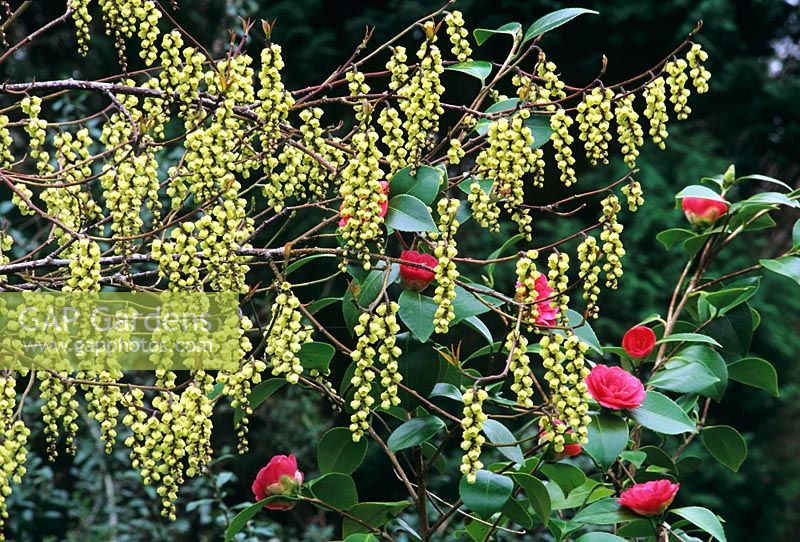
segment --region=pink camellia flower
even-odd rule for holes
[[[663,514],[673,501],[680,487],[680,483],[673,483],[666,479],[662,479],[639,484],[636,484],[623,492],[618,500],[619,504],[626,507],[640,515],[646,516],[650,516]]]
[[[547,327],[554,327],[559,309],[553,302],[552,298],[555,291],[549,286],[547,278],[544,274],[540,273],[535,281],[536,299],[537,301],[535,305],[537,311],[536,324]],[[516,284],[516,299],[519,301],[526,293],[525,287],[518,281]]]
[[[704,228],[713,224],[717,219],[725,214],[730,206],[720,195],[719,199],[699,197],[684,197],[681,202],[681,206],[685,216],[693,227]]]
[[[380,207],[379,217],[385,217],[388,211],[388,201],[389,183],[386,181],[381,181],[381,190],[382,198],[379,203]],[[341,215],[340,221],[338,223],[338,227],[344,227],[350,219],[350,215]],[[340,209],[341,212],[341,206]]]
[[[434,272],[410,265],[400,264],[400,276],[404,285],[415,291],[421,292],[428,286],[435,276]],[[404,250],[401,254],[401,259],[408,262],[426,265],[432,269],[436,267],[438,261],[434,256],[413,250]]]
[[[645,400],[645,391],[642,383],[638,378],[619,367],[614,367],[598,364],[592,370],[585,380],[589,393],[598,403],[607,408],[615,410],[632,409],[638,408]]]
[[[623,335],[622,346],[626,353],[634,359],[638,359],[646,357],[650,354],[655,347],[656,339],[655,333],[647,326],[638,325],[631,328]]]
[[[298,470],[295,455],[277,455],[272,457],[268,464],[260,470],[252,484],[251,488],[257,501],[276,495],[295,495],[304,481],[304,474]],[[272,510],[289,510],[295,505],[294,501],[277,501],[266,504],[265,508]]]

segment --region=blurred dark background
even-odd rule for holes
[[[682,260],[655,242],[657,231],[683,225],[672,201],[675,191],[735,164],[739,174],[761,173],[800,187],[800,12],[797,0],[604,0],[585,0],[578,5],[600,11],[600,16],[585,16],[546,36],[541,45],[569,83],[579,85],[594,79],[604,53],[609,60],[606,82],[620,81],[648,69],[676,46],[700,19],[705,23],[697,39],[710,54],[711,92],[689,101],[694,114],[682,124],[670,123],[667,152],[647,143],[639,161],[646,202],[643,212],[625,216],[627,256],[621,290],[604,295],[602,317],[594,326],[602,343],[616,344],[627,328],[649,313],[663,313]],[[229,412],[222,412],[216,422],[215,449],[220,451],[209,478],[189,481],[182,494],[178,523],[166,524],[159,519],[152,490],[143,491],[138,474],[131,470],[123,446],[110,458],[104,457],[89,424],[85,422],[78,456],[51,466],[43,459],[44,445],[34,451],[28,477],[10,499],[10,540],[218,540],[237,503],[251,499],[248,482],[273,453],[297,453],[302,468],[313,476],[316,440],[333,422],[326,406],[296,390],[283,390],[258,410],[251,425],[251,453],[241,458],[226,454],[233,442]],[[775,363],[782,387],[779,399],[734,383],[721,406],[712,407],[711,422],[736,425],[748,441],[750,454],[740,473],[734,474],[710,460],[683,485],[682,498],[691,495],[691,504],[710,507],[726,518],[729,541],[794,540],[800,527],[800,409],[800,370],[796,361],[800,346],[800,295],[789,279],[767,275],[754,304],[764,318],[754,337],[753,353]],[[375,27],[375,45],[441,4],[406,0],[358,2],[313,0],[180,0],[176,19],[215,54],[224,54],[229,28],[240,28],[239,17],[278,19],[273,39],[284,46],[285,79],[290,89],[319,82],[348,57],[368,26]],[[71,25],[49,33],[13,61],[0,67],[0,79],[14,81],[71,77],[96,80],[119,72],[114,45],[103,35],[97,6],[88,62],[78,57]],[[455,7],[463,11],[468,26],[492,28],[513,20],[526,25],[549,11],[574,5],[559,1],[459,0]],[[251,540],[328,540],[336,533],[323,516],[299,507],[288,514],[265,513]],[[729,266],[776,254],[789,246],[791,225],[797,217],[784,212],[776,229],[728,252]],[[362,497],[390,500],[393,481],[378,477],[389,472],[374,449],[356,477]],[[7,31],[12,43],[63,11],[63,2],[35,2],[18,24]],[[618,158],[610,166],[579,171],[579,188],[599,187],[621,176],[626,169]],[[93,110],[90,97],[73,95],[56,101],[51,112],[65,120]],[[459,248],[483,257],[501,243],[473,234]],[[447,95],[453,102],[477,89],[460,77]],[[476,50],[475,58],[488,58],[505,44],[495,38]],[[542,220],[539,229],[555,236],[567,226]],[[557,187],[535,197],[551,202],[560,194]],[[251,47],[255,54],[262,44],[255,38]],[[334,326],[338,314],[324,316]],[[457,81],[447,74],[445,84]],[[131,69],[138,67],[131,53]]]

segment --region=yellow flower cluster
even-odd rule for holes
[[[299,309],[300,301],[291,290],[291,286],[287,281],[280,284],[280,292],[277,296],[271,308],[271,320],[269,332],[266,341],[265,353],[271,358],[272,374],[276,376],[285,375],[286,380],[292,384],[297,384],[303,372],[303,367],[299,358],[299,352],[303,344],[311,341],[312,329],[302,323],[302,314]]]
[[[469,60],[472,54],[469,42],[467,39],[469,32],[464,26],[463,14],[459,11],[453,11],[445,16],[446,32],[452,45],[452,52],[459,62],[464,62]]]
[[[12,373],[5,376],[0,375],[0,540],[4,540],[2,529],[4,522],[8,517],[5,499],[12,494],[11,484],[20,484],[22,478],[26,472],[27,451],[26,446],[30,431],[21,419],[14,420],[14,412],[16,393],[15,389],[16,381]]]
[[[694,43],[687,53],[686,60],[688,61],[690,69],[689,75],[692,79],[693,84],[699,95],[708,92],[709,88],[708,81],[711,76],[710,72],[705,68],[703,64],[708,58],[707,52],[702,49],[701,45]]]
[[[584,142],[584,147],[587,157],[593,166],[600,162],[604,164],[608,164],[608,143],[611,139],[610,122],[613,118],[611,110],[611,99],[614,93],[611,89],[595,87],[590,93],[586,93],[582,101],[578,104],[576,119],[579,124],[579,139]]]
[[[7,126],[9,122],[9,118],[4,115],[0,115],[0,168],[5,169],[10,169],[14,161],[14,157],[11,151],[11,147],[13,140]]]
[[[524,175],[542,170],[544,164],[540,154],[533,151],[530,146],[534,143],[533,135],[524,122],[530,115],[530,110],[524,109],[516,113],[511,119],[502,118],[490,124],[487,135],[488,147],[481,151],[476,160],[478,175],[484,179],[493,179],[492,196],[496,198],[503,198],[503,205],[517,224],[520,231],[529,241],[532,233],[531,218],[527,209],[521,207],[524,201]],[[489,209],[474,208],[484,221],[493,214]],[[476,199],[473,205],[481,200]]]
[[[548,284],[553,290],[556,297],[551,302],[558,307],[558,316],[561,323],[567,323],[566,318],[566,312],[568,308],[569,298],[568,290],[569,284],[569,278],[568,274],[570,257],[567,253],[553,253],[548,256]]]
[[[95,242],[87,238],[81,238],[68,248],[67,255],[70,259],[69,268],[70,275],[62,291],[69,292],[77,291],[82,292],[100,291],[101,268],[100,261],[101,253],[99,245]]]
[[[26,96],[20,103],[21,111],[28,116],[28,121],[25,127],[26,131],[30,137],[29,145],[31,158],[37,161],[38,171],[40,175],[45,176],[53,172],[54,168],[50,163],[50,155],[45,149],[47,121],[39,118],[42,100],[37,96]]]
[[[419,67],[407,83],[398,90],[400,111],[404,114],[403,129],[406,135],[406,148],[408,152],[407,163],[416,165],[439,129],[439,118],[444,112],[441,102],[441,97],[445,89],[440,80],[440,75],[444,71],[440,50],[434,43],[435,37],[421,43],[417,55],[419,62]]]
[[[665,65],[664,70],[667,74],[666,83],[669,88],[670,94],[669,98],[674,107],[673,108],[677,120],[683,120],[687,118],[691,112],[691,108],[687,104],[691,92],[686,86],[689,78],[686,72],[688,65],[687,61],[683,59],[676,59],[670,61]]]
[[[663,150],[666,148],[665,140],[668,136],[666,125],[669,119],[667,112],[665,82],[663,77],[658,77],[646,85],[643,95],[646,103],[646,107],[644,111],[644,116],[649,119],[650,124],[649,133],[656,145]]]
[[[499,220],[500,214],[500,208],[490,194],[484,191],[479,182],[475,181],[470,184],[470,192],[466,198],[470,204],[472,215],[476,222],[482,227],[487,229],[491,232],[498,232],[500,228]]]
[[[621,188],[622,193],[626,196],[628,208],[632,212],[637,211],[639,207],[644,204],[643,192],[640,183],[632,179],[631,182]]]
[[[261,102],[257,112],[261,123],[260,132],[262,149],[267,155],[265,166],[268,170],[272,170],[276,164],[270,164],[272,152],[276,147],[281,137],[280,126],[287,119],[289,111],[294,103],[291,93],[286,90],[280,73],[284,66],[281,47],[276,44],[271,44],[261,51],[261,68],[259,72],[260,89],[258,91],[257,96]]]
[[[590,421],[588,414],[588,390],[584,380],[590,371],[586,366],[584,355],[588,348],[588,344],[582,341],[573,332],[568,332],[566,338],[561,334],[554,334],[542,337],[540,343],[543,365],[546,370],[544,378],[550,390],[550,402],[556,418],[562,421],[564,425],[554,423],[551,418],[545,417],[540,418],[540,426],[543,430],[543,441],[552,442],[555,453],[561,453],[564,449],[565,439],[564,434],[570,429],[574,430],[578,443],[587,444],[587,427]]]
[[[477,473],[484,465],[480,460],[482,446],[485,442],[485,438],[481,433],[487,417],[483,411],[483,403],[488,397],[488,393],[482,389],[475,391],[469,389],[463,393],[462,399],[464,404],[461,426],[463,433],[461,447],[464,452],[460,472],[465,475],[468,483],[476,483]]]
[[[408,150],[406,148],[406,143],[399,113],[395,108],[388,106],[383,108],[378,116],[377,122],[384,132],[381,142],[386,146],[388,150],[386,158],[389,163],[389,176],[393,174],[407,165]]]
[[[643,135],[644,135],[643,129],[639,122],[639,115],[635,110],[633,105],[636,94],[631,93],[618,98],[615,110],[615,114],[617,125],[617,139],[621,147],[624,162],[633,170],[636,165],[636,160],[639,154],[639,149],[644,143]]]
[[[530,369],[530,360],[527,354],[528,340],[518,329],[512,329],[506,337],[505,346],[509,353],[510,359],[509,369],[513,375],[514,381],[510,389],[515,392],[518,404],[523,407],[530,408],[534,406],[532,399],[533,393],[532,386],[533,382]]]
[[[600,266],[598,265],[599,257],[599,252],[596,239],[592,236],[588,236],[585,240],[580,243],[577,249],[577,255],[580,263],[579,274],[579,279],[583,284],[583,299],[587,301],[586,312],[587,316],[593,318],[597,318],[599,314],[599,310],[597,306],[598,296],[600,292],[600,288],[597,284],[599,280]]]
[[[621,260],[626,253],[621,240],[620,235],[623,230],[623,225],[617,221],[617,215],[620,209],[620,202],[616,195],[612,194],[601,201],[603,216],[599,219],[603,225],[603,229],[600,235],[600,239],[603,243],[602,248],[606,261],[603,265],[603,270],[606,274],[606,286],[613,289],[617,289],[619,280],[623,273]]]
[[[107,454],[111,453],[117,434],[116,428],[120,411],[118,407],[123,395],[120,387],[112,385],[121,379],[123,375],[120,370],[102,371],[78,375],[80,379],[93,380],[99,385],[87,385],[83,387],[87,404],[87,413],[89,417],[97,421],[100,426],[101,438],[105,445],[105,450]]]
[[[455,236],[459,227],[459,223],[456,217],[460,204],[459,200],[455,199],[441,198],[437,204],[437,210],[439,214],[439,230],[440,234],[433,252],[438,261],[434,271],[437,284],[434,294],[433,299],[437,306],[434,316],[433,324],[436,333],[444,334],[449,331],[449,326],[455,317],[453,302],[456,297],[456,281],[460,275],[453,260],[457,255],[457,250]]]
[[[557,73],[557,67],[555,63],[547,60],[544,52],[540,53],[539,61],[536,66],[536,74],[541,81],[537,88],[537,96],[534,101],[543,103],[562,99],[566,97],[565,84],[560,79]]]
[[[106,22],[106,35],[114,36],[121,62],[125,67],[125,47],[124,38],[131,38],[136,33],[141,41],[141,47],[140,56],[149,67],[158,58],[156,44],[159,34],[158,22],[162,16],[153,0],[99,0],[99,4],[103,12],[103,16]]]
[[[86,56],[88,52],[88,43],[90,39],[89,23],[90,25],[92,18],[88,11],[90,0],[70,0],[69,5],[72,11],[71,16],[76,27],[76,35],[78,43],[78,51],[82,56]]]
[[[465,154],[465,152],[462,147],[460,140],[452,138],[449,143],[450,143],[447,154],[450,165],[458,165],[461,161]]]
[[[402,380],[402,376],[398,371],[397,360],[402,353],[396,342],[396,335],[400,328],[397,321],[398,303],[381,303],[375,310],[375,314],[363,313],[359,316],[358,323],[354,329],[357,340],[356,348],[349,354],[355,365],[355,371],[350,383],[356,389],[349,406],[353,409],[350,428],[354,442],[358,442],[369,427],[369,415],[375,400],[372,394],[373,382],[379,373],[381,378],[381,408],[399,405],[398,385]],[[380,363],[380,374],[375,364],[376,354]]]
[[[348,70],[345,75],[348,83],[349,96],[356,97],[356,100],[360,100],[359,96],[369,94],[370,90],[370,86],[365,82],[365,75],[354,67],[352,70]],[[358,101],[353,107],[355,114],[355,119],[361,123],[365,122],[369,115],[370,111],[365,101]]]
[[[568,187],[577,182],[576,173],[574,169],[575,159],[572,154],[572,150],[570,146],[574,141],[573,136],[569,133],[569,129],[574,121],[564,109],[558,108],[550,118],[550,126],[554,133],[551,138],[553,142],[554,154],[557,166],[560,172],[560,180]]]
[[[7,254],[11,249],[13,245],[13,240],[12,236],[4,232],[0,232],[0,265],[4,265],[9,263],[10,259]],[[6,276],[1,274],[0,275],[0,282],[6,281]],[[3,310],[3,305],[0,304],[0,310]]]
[[[538,295],[536,288],[536,281],[541,274],[536,268],[535,260],[539,257],[537,250],[529,250],[524,255],[517,259],[516,266],[516,275],[517,279],[516,290],[516,298],[518,302],[524,305],[521,310],[523,311],[522,321],[528,324],[528,330],[533,331],[538,315],[538,310],[536,302]]]
[[[52,374],[46,371],[37,371],[37,378],[40,382],[40,392],[42,419],[47,447],[48,458],[53,462],[58,455],[56,447],[59,436],[59,421],[65,438],[65,449],[68,454],[74,455],[76,449],[74,440],[78,427],[76,421],[78,417],[77,409],[79,405],[75,397],[76,390],[74,386],[62,380],[67,375],[61,374]]]
[[[384,221],[382,214],[382,205],[385,205],[387,196],[381,183],[384,178],[384,173],[380,165],[382,155],[376,144],[378,139],[377,132],[370,130],[354,134],[352,141],[354,154],[341,173],[342,180],[338,194],[342,197],[340,233],[345,244],[344,251],[345,258],[354,255],[363,262],[364,269],[369,270],[371,266],[368,254],[368,245],[382,237],[382,225]]]
[[[391,46],[392,54],[386,65],[386,69],[390,72],[391,76],[388,86],[389,90],[396,91],[400,88],[407,82],[408,78],[407,52],[404,46]]]
[[[179,103],[178,115],[184,120],[186,130],[190,131],[204,115],[203,110],[195,107],[191,107],[198,95],[200,86],[204,79],[204,72],[203,63],[205,59],[204,55],[192,47],[183,47],[184,43],[181,34],[175,30],[164,35],[162,39],[162,51],[160,59],[162,69],[159,75],[159,88],[172,93],[170,97]]]

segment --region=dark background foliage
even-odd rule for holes
[[[690,102],[695,114],[681,125],[672,124],[666,153],[648,143],[639,162],[647,203],[642,212],[624,219],[627,256],[621,290],[604,295],[602,318],[594,325],[602,343],[617,344],[626,328],[653,312],[663,313],[681,264],[679,255],[665,251],[654,239],[657,231],[681,225],[680,212],[674,209],[673,193],[734,163],[739,174],[760,173],[800,186],[800,65],[800,15],[796,0],[586,0],[580,5],[600,11],[600,16],[586,16],[546,36],[541,44],[568,82],[581,85],[595,78],[604,53],[609,59],[606,81],[618,81],[646,70],[684,38],[700,19],[705,23],[698,39],[710,53],[711,92]],[[235,438],[230,429],[230,411],[217,415],[215,444],[220,456],[208,478],[190,481],[183,492],[180,520],[168,526],[159,519],[152,490],[144,491],[122,448],[107,458],[99,452],[91,423],[84,423],[78,457],[47,465],[40,431],[28,478],[9,500],[13,540],[218,540],[234,505],[250,499],[249,481],[273,453],[297,453],[302,468],[313,475],[316,441],[335,422],[326,406],[296,391],[285,390],[265,403],[253,418],[250,454],[239,458],[226,453]],[[710,461],[684,483],[679,502],[710,507],[727,519],[729,540],[792,540],[800,527],[800,461],[795,451],[800,445],[800,374],[795,357],[800,348],[800,313],[796,286],[781,277],[767,276],[754,303],[764,319],[754,338],[753,353],[774,362],[779,374],[782,395],[777,399],[737,384],[721,404],[712,407],[711,423],[732,423],[748,438],[750,457],[737,475]],[[297,88],[319,82],[349,56],[368,26],[375,27],[374,44],[439,6],[433,2],[395,0],[354,2],[315,0],[181,0],[177,20],[215,54],[225,53],[227,28],[239,28],[239,17],[278,19],[273,39],[284,46],[287,86]],[[89,62],[78,59],[70,27],[50,33],[0,70],[0,79],[16,81],[70,77],[102,79],[119,71],[113,44],[103,35],[96,12]],[[526,24],[551,10],[569,6],[560,1],[458,0],[468,25],[492,28],[513,20]],[[254,540],[325,540],[335,535],[325,517],[301,506],[288,514],[263,513],[264,520],[250,533]],[[363,499],[402,497],[380,455],[373,450],[356,476]],[[739,245],[727,253],[730,265],[777,253],[788,245],[794,216],[782,215],[783,225],[756,244]],[[37,2],[8,34],[11,43],[63,11],[63,2]],[[619,159],[607,167],[579,170],[580,186],[587,189],[621,176],[624,167]],[[502,243],[502,237],[480,234],[461,244],[461,251],[484,256]],[[90,97],[76,95],[58,102],[58,115],[66,118],[92,111]],[[537,227],[548,234],[564,230],[565,225],[542,220]],[[490,40],[475,56],[486,57],[503,40]],[[557,188],[536,197],[548,202],[558,198]],[[443,492],[452,491],[452,480],[441,479]],[[257,37],[251,45],[254,53],[261,47]],[[337,325],[335,314],[326,316],[330,325]],[[512,279],[508,269],[497,278]],[[448,96],[458,100],[458,88]],[[37,405],[29,405],[32,419]]]

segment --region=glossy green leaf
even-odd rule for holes
[[[287,266],[285,272],[285,276],[288,276],[295,271],[300,268],[315,260],[326,258],[335,258],[335,254],[313,254],[293,262]]]
[[[644,402],[640,408],[629,411],[630,416],[643,426],[656,432],[669,435],[696,432],[696,426],[676,403],[667,397],[655,391],[648,391]]]
[[[337,472],[350,475],[358,469],[367,453],[368,443],[366,439],[362,439],[358,442],[354,442],[350,430],[344,427],[334,427],[326,432],[319,441],[317,448],[317,459],[320,472],[324,474],[332,472]]]
[[[377,529],[399,514],[406,508],[412,504],[408,501],[397,501],[395,502],[363,502],[356,505],[348,510],[348,515],[358,519],[361,523],[347,517],[343,518],[342,529],[342,536],[346,538],[352,534],[368,532],[370,530],[363,523]]]
[[[703,444],[710,454],[718,461],[736,473],[746,458],[747,454],[747,444],[737,430],[732,427],[724,425],[718,426],[709,426],[702,429],[700,433],[700,438]]]
[[[767,269],[792,279],[800,286],[800,257],[792,256],[786,256],[776,259],[764,259],[760,260],[761,265]]]
[[[471,316],[463,320],[464,324],[470,327],[482,335],[490,345],[493,344],[493,337],[491,331],[488,326],[484,324],[482,320],[476,316]]]
[[[232,519],[226,530],[225,537],[225,542],[229,542],[244,528],[248,521],[254,517],[258,513],[263,510],[265,505],[277,501],[294,501],[301,500],[301,497],[287,496],[272,496],[266,498],[251,505],[240,512]]]
[[[784,194],[777,192],[763,192],[754,195],[747,199],[739,202],[740,207],[745,207],[749,205],[761,205],[765,204],[770,205],[781,205],[798,208],[800,205],[796,199],[792,199]]]
[[[694,231],[686,229],[677,228],[674,228],[659,232],[656,236],[656,239],[669,251],[673,246],[697,235]]]
[[[551,508],[551,501],[550,496],[544,483],[536,477],[529,474],[521,473],[511,473],[510,475],[517,484],[524,491],[533,510],[536,514],[540,521],[547,525],[549,519]]]
[[[400,194],[390,199],[388,205],[388,211],[385,219],[386,225],[399,231],[414,232],[434,232],[438,231],[434,222],[429,208],[424,202],[413,196],[406,194]]]
[[[676,467],[670,455],[668,454],[658,446],[648,445],[640,448],[641,452],[645,453],[647,464],[667,469],[672,472],[676,472]]]
[[[689,361],[679,358],[671,360],[648,381],[648,385],[667,390],[682,393],[699,393],[720,381],[705,365],[696,361]]]
[[[693,197],[711,199],[720,200],[721,196],[716,192],[707,187],[700,185],[692,185],[684,188],[675,196],[677,200],[687,197]]]
[[[716,380],[716,381],[705,387],[700,388],[690,393],[696,393],[713,398],[718,402],[721,401],[727,388],[728,380],[728,370],[724,360],[718,351],[704,345],[692,345],[679,351],[670,361],[673,367],[703,365]]]
[[[464,73],[480,80],[481,84],[485,84],[485,79],[492,73],[492,63],[485,61],[469,61],[465,62],[462,62],[448,66],[444,69]]]
[[[447,383],[437,383],[434,387],[433,391],[431,392],[430,397],[445,397],[459,402],[463,401],[463,397],[461,393],[457,387],[451,384]]]
[[[482,45],[486,40],[495,35],[500,34],[506,34],[515,37],[521,33],[522,27],[520,23],[516,22],[511,22],[501,26],[496,29],[492,29],[476,28],[473,33],[478,46]]]
[[[655,343],[657,344],[679,342],[690,342],[711,344],[715,346],[721,346],[718,342],[709,336],[696,333],[673,333],[666,337],[660,339]]]
[[[625,539],[613,534],[600,532],[590,532],[592,533],[587,533],[577,538],[574,542],[627,542]]]
[[[552,481],[560,487],[566,498],[575,489],[583,485],[586,480],[586,476],[582,470],[572,465],[565,463],[550,463],[542,465],[540,472],[546,476]]]
[[[478,183],[484,193],[489,194],[494,183],[494,179],[481,179],[474,177],[468,177],[462,181],[458,185],[459,189],[463,192],[468,195],[471,193],[471,185],[474,183]]]
[[[330,472],[312,481],[307,484],[308,489],[313,496],[326,504],[339,510],[347,510],[358,503],[358,496],[355,484],[352,478],[346,474],[335,472]]]
[[[620,458],[631,463],[637,467],[641,467],[647,457],[647,454],[639,450],[634,450],[630,451],[624,451],[620,453]]]
[[[523,40],[523,44],[540,35],[559,27],[560,26],[583,14],[598,14],[598,12],[593,10],[582,8],[565,8],[550,13],[538,19],[529,27],[524,36]]]
[[[375,537],[375,535],[368,533],[358,533],[350,535],[342,542],[379,542],[379,539]]]
[[[391,267],[382,269],[375,269],[369,272],[364,280],[358,285],[356,297],[359,305],[363,308],[367,307],[377,299],[382,291],[384,284],[388,285],[394,282],[399,276],[400,264],[392,264]]]
[[[605,469],[613,464],[627,445],[628,439],[628,426],[624,419],[618,416],[610,414],[593,415],[588,426],[588,443],[583,445],[583,449],[598,463]]]
[[[421,342],[426,342],[434,330],[433,321],[438,305],[433,299],[418,292],[410,290],[404,290],[399,297],[399,316],[401,320]]]
[[[734,361],[728,365],[729,375],[730,379],[746,385],[764,390],[775,396],[779,396],[778,380],[777,373],[773,365],[764,359],[755,357],[748,357]]]
[[[328,374],[330,363],[335,353],[335,348],[330,344],[319,342],[310,342],[302,345],[300,350],[298,356],[305,371],[316,370],[323,374]]]
[[[467,290],[459,285],[455,287],[456,297],[453,303],[453,308],[455,315],[454,324],[472,316],[475,316],[489,311],[491,306],[497,306],[503,303],[503,301],[493,296],[478,293]],[[473,284],[471,286],[480,290],[486,288]]]
[[[775,178],[759,174],[754,174],[745,176],[736,179],[736,183],[747,180],[752,180],[758,182],[764,182],[769,183],[776,184],[784,188],[788,191],[791,191],[792,189],[789,185]]]
[[[580,339],[588,344],[592,350],[602,355],[603,350],[597,337],[588,320],[584,320],[583,316],[579,313],[569,308],[566,313],[570,326],[574,326],[573,329],[574,334]]]
[[[427,205],[431,205],[436,198],[444,178],[444,173],[441,169],[425,165],[418,166],[415,176],[411,174],[412,166],[408,166],[398,171],[391,179],[389,185],[389,196],[391,200],[396,196],[405,194],[416,198]]]
[[[518,524],[527,529],[531,528],[535,522],[526,509],[528,503],[512,498],[507,501],[502,510],[503,515]]]
[[[534,141],[530,146],[533,150],[540,148],[550,140],[554,132],[550,126],[549,115],[531,115],[529,118],[524,120],[524,125],[529,128],[534,139]]]
[[[793,226],[792,235],[793,248],[796,249],[800,246],[800,219],[798,219]]]
[[[427,441],[432,438],[440,431],[446,427],[444,422],[440,418],[433,416],[425,416],[414,418],[402,424],[392,432],[386,443],[388,447],[391,451],[395,452],[415,446]]]
[[[259,407],[263,402],[288,383],[284,378],[273,378],[264,381],[255,386],[252,390],[248,399],[250,405],[253,410]],[[238,406],[234,412],[234,425],[237,425],[244,417],[244,411]]]
[[[615,498],[608,498],[600,500],[589,505],[574,516],[573,521],[579,523],[597,525],[610,525],[632,520],[640,517],[621,507]]]
[[[692,506],[670,510],[670,513],[677,515],[685,519],[713,537],[720,542],[727,542],[722,524],[714,513],[707,509],[702,507]]]
[[[326,297],[310,302],[306,307],[307,311],[312,315],[326,307],[335,303],[342,301],[342,298],[332,297]]]
[[[487,419],[483,425],[483,431],[489,442],[491,442],[501,454],[517,464],[522,465],[525,460],[520,446],[516,443],[517,439],[510,430],[497,420]]]
[[[514,484],[510,477],[479,469],[475,483],[469,484],[465,475],[459,485],[459,494],[465,505],[479,517],[486,518],[501,510],[512,494]]]

